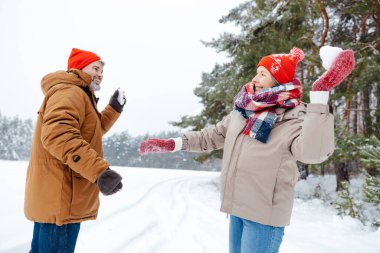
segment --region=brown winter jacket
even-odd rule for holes
[[[30,221],[45,223],[54,223],[58,225],[79,222],[92,219],[96,219],[99,205],[99,191],[95,183],[99,175],[109,167],[108,163],[102,159],[102,137],[111,127],[120,115],[109,104],[100,114],[97,109],[95,97],[89,88],[91,77],[87,74],[78,70],[71,70],[70,72],[60,71],[49,74],[42,79],[41,86],[45,97],[39,110],[31,151],[31,155],[28,168],[26,182],[24,210],[26,216]]]
[[[293,204],[294,190],[299,174],[296,161],[312,164],[320,163],[327,159],[334,151],[334,124],[333,117],[329,112],[328,105],[318,104],[302,104],[294,108],[286,111],[282,108],[277,108],[276,112],[278,117],[266,144],[260,142],[242,133],[245,126],[245,120],[239,112],[233,111],[220,122],[215,125],[200,131],[187,133],[183,137],[183,149],[191,151],[207,151],[224,148],[223,161],[221,176],[221,211],[262,224],[274,226],[284,226],[289,225]]]

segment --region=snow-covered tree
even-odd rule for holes
[[[371,171],[371,173],[364,171],[365,177],[365,182],[363,188],[364,196],[364,200],[372,211],[377,213],[378,219],[371,221],[372,225],[376,226],[380,226],[380,140],[373,136],[370,140],[370,143],[362,147],[360,151],[361,155],[361,161],[366,165],[367,169]]]
[[[342,184],[342,188],[338,193],[338,197],[339,195],[340,199],[336,204],[336,208],[338,212],[338,214],[342,216],[344,215],[348,215],[354,218],[359,218],[358,211],[358,207],[355,202],[353,196],[350,192],[349,182],[347,181],[343,181]]]
[[[356,187],[356,192],[352,192],[353,189],[348,181],[342,181],[342,188],[338,193],[339,198],[335,203],[339,215],[349,215],[354,218],[357,218],[365,224],[370,225],[376,228],[380,226],[380,141],[374,136],[367,140],[367,144],[358,148],[360,161],[365,165],[367,170],[362,170],[364,175],[362,181],[361,187]]]
[[[142,167],[176,169],[190,169],[213,170],[218,170],[221,168],[219,160],[213,159],[202,164],[195,161],[196,153],[186,152],[179,152],[159,154],[150,154],[142,157],[139,153],[139,146],[142,141],[151,138],[157,138],[166,139],[171,137],[180,136],[180,132],[163,132],[150,136],[149,134],[133,137],[126,132],[121,133],[116,133],[104,139],[103,143],[104,157],[111,165],[121,166]]]
[[[31,145],[32,135],[33,128],[31,120],[23,120],[17,117],[5,117],[0,114],[0,159],[11,160],[25,160],[29,158]]]

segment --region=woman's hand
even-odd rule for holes
[[[170,152],[174,151],[175,147],[175,143],[174,139],[158,139],[152,138],[141,142],[139,151],[141,156],[150,153],[163,153]]]
[[[320,53],[323,62],[323,66],[328,70],[312,84],[312,91],[330,91],[337,86],[351,73],[354,68],[355,64],[354,52],[351,50],[343,50],[336,47],[332,47],[326,46],[321,48]]]

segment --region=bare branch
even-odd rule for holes
[[[365,47],[363,47],[358,51],[362,51],[368,48],[371,48],[373,51],[374,55],[379,55],[380,53],[378,49],[377,50],[378,44],[376,43],[380,42],[380,37],[375,40],[369,43],[365,43],[359,42],[355,44],[363,45]]]
[[[325,26],[324,27],[324,31],[321,39],[321,43],[319,47],[320,49],[323,45],[324,47],[325,42],[329,29],[329,18],[327,14],[327,12],[321,1],[322,0],[317,0],[318,6],[320,9],[324,18],[325,23],[324,21]]]

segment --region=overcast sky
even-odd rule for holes
[[[211,48],[206,48],[200,40],[209,41],[225,31],[233,31],[234,26],[221,24],[217,21],[230,10],[238,5],[243,0],[137,0],[133,1],[111,0],[107,1],[101,0],[62,1],[46,0],[0,0],[0,70],[2,82],[2,91],[0,95],[0,114],[7,116],[17,115],[24,119],[28,118],[35,119],[43,97],[40,87],[40,80],[45,74],[59,70],[66,70],[68,57],[73,47],[96,52],[106,63],[101,91],[96,94],[100,97],[98,106],[101,110],[108,102],[109,98],[117,87],[125,88],[128,101],[124,112],[110,133],[120,132],[126,130],[134,136],[149,132],[153,134],[165,130],[176,130],[167,121],[178,121],[182,115],[195,115],[203,108],[192,90],[201,82],[201,72],[211,72],[216,62],[222,63],[228,59]]]

